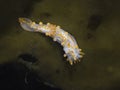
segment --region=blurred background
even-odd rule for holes
[[[120,9],[119,0],[0,0],[0,12],[1,10],[0,17],[0,89],[3,90],[7,89],[20,90],[80,90],[120,90],[120,30]],[[83,51],[85,53],[84,57],[80,63],[74,64],[72,67],[63,56],[64,52],[62,47],[57,43],[52,41],[52,39],[40,33],[35,33],[24,31],[19,24],[18,19],[20,17],[25,17],[30,19],[38,23],[41,21],[45,23],[49,22],[53,24],[60,25],[62,29],[72,34],[75,38],[79,46]]]

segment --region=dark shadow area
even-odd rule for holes
[[[90,39],[95,40],[96,37],[95,34],[96,31],[99,26],[99,24],[100,26],[103,21],[103,16],[101,15],[91,15],[88,20],[87,28],[88,30],[86,36],[87,41],[88,40],[92,40]]]
[[[38,77],[36,73],[27,69],[25,66],[19,63],[13,62],[9,63],[3,64],[0,65],[0,90],[61,90],[61,89],[56,87],[49,83],[45,82],[42,78]]]
[[[90,15],[90,19],[89,17],[87,28],[91,30],[91,31],[95,31],[99,26],[101,23],[103,19],[103,16],[99,15],[92,15],[91,17]]]
[[[91,39],[95,37],[94,36],[92,33],[87,33],[87,39]]]
[[[39,60],[34,56],[32,54],[26,53],[22,53],[24,54],[20,54],[18,57],[18,58],[28,62],[36,63],[35,62]]]
[[[6,63],[8,64],[0,65],[0,90],[7,90],[11,89],[16,90],[23,90],[27,89],[27,87],[24,81],[25,75],[25,74],[27,70],[25,67],[15,63]]]

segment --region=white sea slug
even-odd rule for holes
[[[49,23],[45,24],[44,25],[41,21],[39,24],[35,24],[37,23],[31,21],[30,19],[26,18],[19,18],[19,20],[21,27],[25,30],[33,32],[39,32],[43,33],[47,36],[52,37],[54,41],[56,41],[62,45],[63,47],[64,53],[65,51],[64,57],[67,57],[67,62],[68,60],[70,64],[73,65],[73,63],[77,63],[75,62],[80,61],[81,58],[83,57],[84,53],[80,51],[82,50],[80,49],[79,48],[76,41],[72,35],[60,28],[60,26],[57,26]]]

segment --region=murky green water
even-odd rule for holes
[[[25,63],[28,67],[37,73],[37,75],[45,79],[46,81],[51,82],[56,86],[60,87],[63,90],[114,90],[112,89],[118,90],[120,89],[119,85],[120,81],[120,54],[119,56],[120,48],[120,44],[119,40],[120,36],[120,20],[119,1],[111,0],[72,0],[37,0],[33,1],[27,0],[13,0],[9,1],[1,0],[0,3],[0,7],[1,12],[0,17],[1,22],[0,29],[1,30],[0,37],[0,65],[10,62],[18,61],[21,54],[29,54],[36,58],[38,61],[32,64],[28,65]],[[80,48],[82,48],[85,55],[81,63],[76,64],[71,67],[68,62],[63,58],[63,54],[62,47],[57,43],[52,41],[52,39],[47,37],[42,34],[29,32],[23,30],[20,26],[18,22],[18,17],[26,17],[31,19],[36,22],[41,21],[45,23],[49,22],[54,24],[59,25],[65,30],[72,34],[76,39]]]

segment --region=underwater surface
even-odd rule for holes
[[[17,90],[76,90],[120,90],[120,84],[119,86],[120,80],[120,4],[119,6],[120,1],[116,0],[0,0],[0,12],[1,10],[0,18],[1,22],[0,23],[0,90],[10,89]],[[63,56],[64,52],[62,46],[55,42],[50,38],[45,36],[44,34],[38,33],[28,32],[22,29],[18,21],[18,17],[24,17],[29,18],[34,21],[38,23],[41,21],[45,23],[49,22],[61,26],[61,28],[70,33],[74,36],[79,46],[85,54],[81,62],[77,63],[72,66],[66,60]]]

